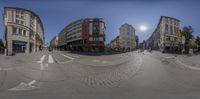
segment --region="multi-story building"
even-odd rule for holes
[[[5,7],[3,17],[4,17],[5,35],[5,51],[6,55],[11,55],[14,53],[27,53],[36,52],[43,49],[42,48],[44,43],[44,32],[43,25],[38,15],[35,13],[29,10],[21,8],[11,7]]]
[[[119,42],[120,50],[123,51],[130,51],[136,49],[136,45],[135,34],[135,30],[136,32],[135,28],[132,28],[134,27],[126,23],[124,24],[120,27]]]
[[[58,36],[54,36],[52,40],[50,42],[49,47],[53,49],[56,49],[58,45]]]
[[[163,52],[170,51],[180,51],[181,37],[179,29],[180,23],[179,25],[180,21],[180,20],[170,17],[165,16],[161,16],[160,20],[154,32],[153,33],[147,41],[147,43],[148,47],[154,49],[158,49]]]
[[[81,19],[73,22],[64,28],[58,35],[58,47],[61,49],[66,50],[70,50],[87,51],[103,51],[105,46],[104,44],[105,38],[105,28],[106,30],[105,24],[102,18],[88,18],[84,19]]]
[[[112,50],[119,51],[120,46],[119,43],[119,37],[118,35],[115,39],[111,40],[110,45],[110,47]]]

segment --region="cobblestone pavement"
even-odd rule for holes
[[[96,66],[84,64],[74,65],[76,66],[71,65],[70,68],[71,69],[67,68],[67,73],[68,71],[72,71],[71,73],[71,77],[76,80],[83,82],[84,84],[88,86],[99,87],[99,86],[106,87],[119,86],[120,82],[123,81],[124,81],[133,76],[137,71],[141,65],[142,61],[141,57],[134,55],[133,58],[131,58],[127,61],[121,63],[105,66]],[[64,68],[64,67],[65,66],[61,67]]]

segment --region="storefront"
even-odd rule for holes
[[[25,53],[26,49],[27,42],[14,40],[12,41],[13,47],[13,52],[16,53]]]

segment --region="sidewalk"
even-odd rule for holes
[[[15,66],[15,64],[10,58],[12,57],[8,56],[0,55],[0,68],[4,68],[11,67]]]
[[[200,60],[200,55],[189,56],[183,55],[181,55],[177,57],[177,61],[187,67],[192,68],[190,69],[200,70],[200,62],[199,58]]]

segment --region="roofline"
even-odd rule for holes
[[[176,18],[167,16],[162,16],[161,15],[160,20],[164,17],[166,18],[170,18],[180,22],[180,20]]]
[[[74,21],[73,21],[64,27],[58,34],[58,37],[61,32],[62,34],[62,31],[66,29],[68,27],[76,23],[77,22],[81,22],[85,20],[88,20],[99,19],[103,21],[101,22],[105,23],[103,20],[103,18],[100,18],[97,17],[93,18],[84,18],[78,19]]]

